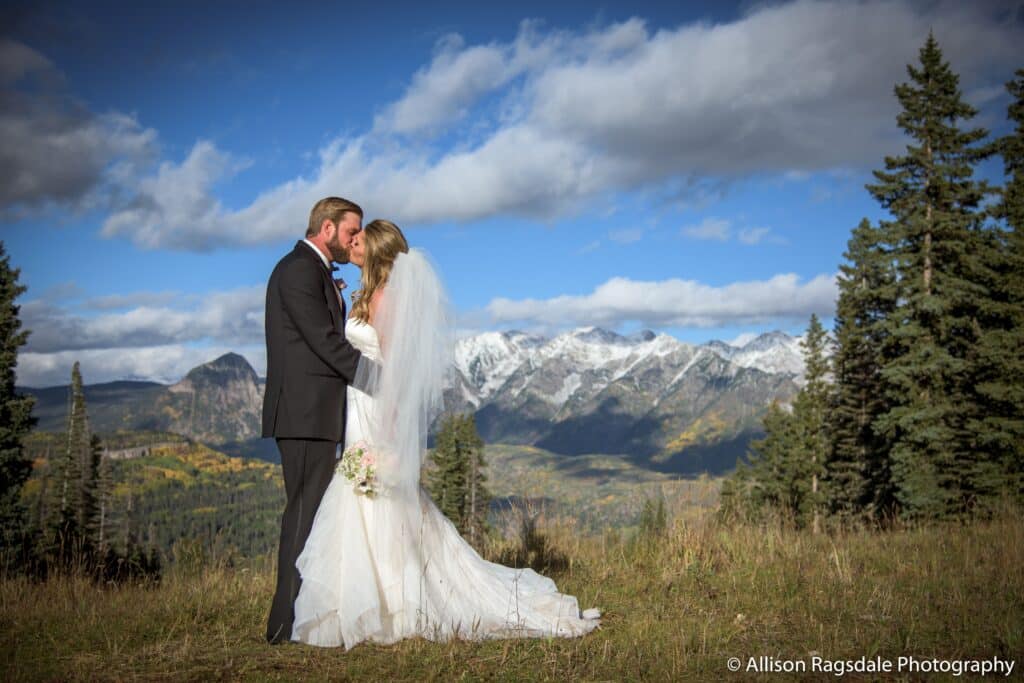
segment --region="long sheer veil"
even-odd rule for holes
[[[407,610],[422,605],[426,569],[431,557],[423,546],[424,502],[419,485],[420,472],[426,453],[428,428],[442,409],[443,382],[453,360],[454,350],[454,332],[447,298],[437,275],[423,250],[413,249],[406,253],[400,253],[394,263],[374,320],[381,351],[381,364],[371,372],[357,371],[356,385],[364,387],[371,396],[371,408],[363,418],[368,444],[377,454],[377,477],[382,488],[380,504],[374,503],[373,534],[383,541],[377,548],[379,566],[393,568],[398,572],[381,578],[386,603],[402,612],[393,616],[419,625],[424,616],[417,608],[413,614]]]
[[[420,471],[426,451],[428,429],[443,407],[443,383],[453,361],[454,333],[448,300],[441,282],[424,251],[412,248],[408,253],[400,253],[394,263],[374,321],[381,347],[382,360],[378,375],[355,382],[367,385],[376,405],[370,427],[371,444],[378,452],[377,474],[386,491],[391,488],[394,495],[415,494],[418,488]]]

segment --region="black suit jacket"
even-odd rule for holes
[[[346,339],[344,333],[345,311],[330,272],[318,254],[306,243],[299,241],[293,251],[280,260],[271,274],[267,289],[265,325],[267,349],[267,379],[264,398],[262,436],[267,437],[344,441],[346,387],[354,381],[361,354]]]

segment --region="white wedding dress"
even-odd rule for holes
[[[484,560],[462,537],[421,486],[417,495],[397,496],[387,492],[371,499],[356,492],[351,481],[338,471],[324,495],[305,547],[296,563],[303,581],[296,601],[292,640],[320,646],[352,647],[362,641],[390,643],[417,635],[431,640],[533,637],[577,637],[598,626],[600,612],[594,608],[581,613],[575,597],[558,593],[554,582],[529,568],[515,569]],[[375,406],[374,399],[352,386],[347,391],[346,447],[366,438]],[[346,338],[368,358],[380,362],[381,353],[375,328],[353,318],[346,323]]]

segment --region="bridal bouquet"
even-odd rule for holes
[[[356,493],[372,498],[380,492],[380,487],[375,477],[376,471],[376,454],[365,441],[361,440],[352,445],[344,451],[337,467],[346,478],[353,482]]]

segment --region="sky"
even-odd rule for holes
[[[895,84],[903,82],[930,30],[959,78],[964,98],[980,112],[969,124],[1007,133],[1005,84],[1024,63],[1024,2],[637,2],[406,3],[89,3],[6,3],[0,14],[0,238],[27,291],[19,300],[22,322],[32,333],[16,368],[20,386],[64,385],[78,359],[87,384],[127,378],[174,382],[196,365],[235,350],[265,373],[263,310],[266,281],[276,262],[302,237],[311,207],[322,196],[343,196],[362,205],[367,219],[388,218],[401,226],[411,244],[428,252],[447,288],[462,335],[515,328],[550,335],[589,325],[627,333],[649,328],[695,344],[717,339],[738,344],[770,329],[801,335],[813,313],[832,326],[838,271],[850,232],[864,216],[876,221],[886,215],[864,188],[887,155],[900,154],[907,144],[896,125]],[[981,175],[1001,184],[1002,164],[996,157],[982,165]],[[342,267],[350,292],[358,286],[358,270]]]

